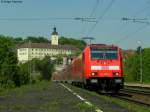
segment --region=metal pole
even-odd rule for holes
[[[142,47],[140,45],[140,83],[143,83],[143,65],[142,60],[143,62],[142,57]]]
[[[84,37],[81,39],[85,40],[89,40],[90,41],[86,43],[89,44],[91,45],[92,44],[92,40],[94,40],[94,38],[92,37]]]
[[[31,41],[29,39],[28,46],[28,69],[30,80],[29,78],[31,84],[31,62],[30,58],[31,60],[30,49],[31,45]]]

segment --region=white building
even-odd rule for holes
[[[35,58],[41,59],[45,57],[45,56],[49,56],[53,57],[57,55],[70,55],[76,52],[76,50],[79,50],[75,47],[70,45],[58,45],[58,33],[56,32],[56,28],[54,28],[54,32],[52,33],[51,44],[49,43],[30,43],[32,42],[25,43],[19,46],[18,47],[17,51],[17,55],[19,63],[24,63]]]

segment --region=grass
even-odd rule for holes
[[[50,82],[46,81],[48,82],[44,81],[41,81],[41,82],[33,84],[24,85],[20,87],[12,89],[2,89],[0,92],[0,96],[9,96],[9,93],[14,93],[12,92],[17,93],[18,96],[21,96],[27,92],[32,90],[36,90],[40,91],[48,89],[47,88],[50,84]]]
[[[39,111],[44,112],[58,112],[62,110],[63,108],[64,112],[66,110],[72,110],[77,111],[73,109],[81,110],[80,109],[84,110],[86,109],[86,106],[81,104],[77,105],[76,108],[74,106],[79,103],[78,100],[70,98],[73,96],[69,93],[64,91],[63,92],[63,87],[61,90],[61,86],[59,86],[50,82],[43,81],[35,84],[21,86],[20,88],[10,89],[5,90],[0,92],[0,99],[4,100],[4,102],[2,101],[0,101],[0,112],[2,111],[21,112]],[[59,90],[60,88],[60,92]],[[85,109],[83,109],[84,107]]]
[[[36,109],[40,110],[39,109],[43,111],[49,110],[50,111],[55,111],[58,104],[59,103],[55,101],[51,102],[48,102],[49,98],[48,96],[39,96],[36,98],[36,96],[29,96],[31,97],[35,97],[35,99],[39,100],[42,101],[40,100],[46,101],[45,103],[41,104],[32,104],[34,105],[30,104],[20,104],[16,102],[19,102],[21,100],[23,100],[29,97],[27,96],[29,95],[25,95],[29,92],[29,93],[33,91],[34,93],[38,92],[38,93],[42,92],[41,93],[46,90],[50,91],[49,90],[49,88],[51,84],[52,83],[47,81],[43,81],[35,84],[26,85],[22,86],[19,88],[11,89],[7,89],[0,92],[0,98],[4,98],[7,103],[4,103],[4,105],[1,101],[0,110],[0,111],[5,110],[21,111],[25,110],[27,111]],[[9,103],[9,101],[13,101],[15,103]],[[17,101],[14,101],[14,99],[17,100]],[[30,101],[30,98],[29,99]],[[51,107],[53,108],[50,108]]]
[[[110,97],[104,95],[100,95],[94,92],[88,91],[89,90],[84,90],[82,89],[82,91],[86,91],[87,93],[91,95],[96,96],[109,102],[109,103],[113,103],[119,105],[124,108],[128,109],[129,111],[130,112],[130,111],[133,112],[150,112],[150,107],[146,106],[139,105],[134,103],[121,100],[116,98]],[[76,89],[81,89],[81,88],[77,88],[76,86]]]
[[[11,111],[9,110],[16,112],[17,111],[21,112],[21,111],[25,112],[24,111],[36,110],[34,109],[38,110],[43,111],[51,111],[49,112],[53,111],[52,112],[56,111],[58,106],[57,106],[56,102],[51,104],[49,103],[48,103],[40,105],[25,105],[21,104],[13,105],[7,105],[3,106],[5,105],[0,105],[0,111],[4,110],[8,110]]]
[[[83,112],[87,111],[87,110],[92,112],[95,111],[96,107],[92,105],[89,105],[84,102],[80,102],[82,103],[78,103],[78,104],[74,106],[77,108],[81,111]]]

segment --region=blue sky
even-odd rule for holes
[[[94,43],[116,44],[120,46],[125,49],[135,48],[139,45],[136,41],[141,41],[141,45],[144,47],[150,47],[150,26],[145,23],[141,23],[137,22],[135,23],[131,21],[122,21],[121,19],[122,17],[135,18],[141,19],[142,18],[147,18],[148,20],[143,21],[149,21],[150,13],[150,0],[22,0],[24,3],[0,3],[0,34],[17,37],[38,36],[43,36],[50,39],[52,29],[55,25],[59,33],[62,36],[70,37],[79,39],[86,36],[93,37],[95,38]],[[83,22],[79,20],[69,19],[51,19],[54,18],[75,18],[77,17],[89,17],[94,18],[98,21],[97,25],[95,22]],[[1,20],[4,18],[31,18],[29,19],[36,18],[52,18],[47,20],[43,19],[39,20]],[[93,27],[94,24],[96,24],[94,28]],[[90,29],[93,28],[93,30]]]

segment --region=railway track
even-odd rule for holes
[[[122,90],[120,90],[124,92],[137,93],[143,95],[149,95],[150,97],[150,91],[141,90],[131,89],[126,88]]]
[[[140,90],[138,87],[138,90],[136,86],[136,88],[131,87],[133,88],[129,88],[125,87],[124,89],[120,90],[120,92],[116,94],[109,93],[107,94],[103,94],[99,92],[98,93],[102,95],[106,95],[107,96],[116,98],[130,102],[131,102],[142,105],[147,106],[149,106],[150,108],[150,92],[149,88],[141,88],[140,86]]]
[[[126,89],[122,89],[118,94],[112,96],[115,97],[116,97],[120,99],[132,102],[143,105],[148,106],[150,106],[150,91],[149,90],[145,90],[145,87],[144,89],[142,88],[139,89],[138,87],[138,89],[132,88],[133,89],[129,88],[124,88]]]
[[[129,86],[125,85],[125,89],[129,89],[132,90],[130,89],[138,91],[149,92],[150,94],[150,87],[146,86],[131,86],[127,85]]]
[[[115,97],[120,99],[123,100],[132,102],[138,104],[146,106],[150,106],[150,104],[148,103],[146,103],[142,101],[132,99],[124,97],[119,96],[115,96]]]
[[[142,105],[150,107],[150,92],[149,88],[141,88],[141,87],[137,89],[137,87],[135,88],[129,88],[125,87],[123,90],[122,88],[118,94],[112,94],[112,92],[109,93],[105,92],[104,93],[101,91],[96,91],[98,94],[107,96],[116,98],[130,102],[131,102]]]

